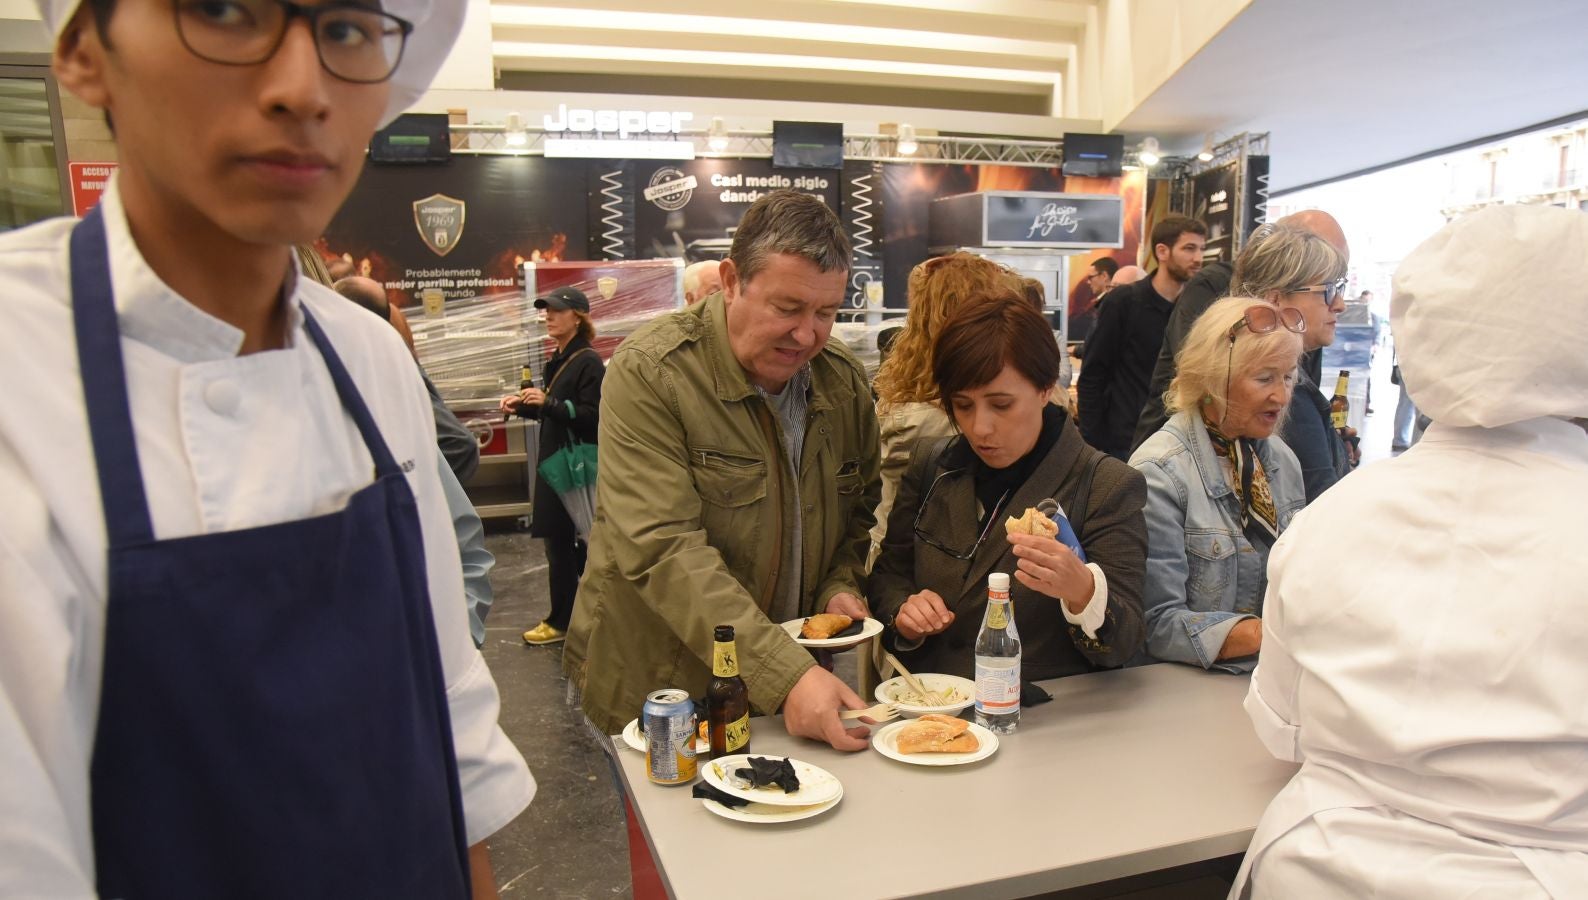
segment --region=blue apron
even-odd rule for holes
[[[71,238],[72,305],[84,392],[108,535],[108,587],[102,689],[91,767],[92,828],[99,895],[110,900],[184,900],[188,898],[464,898],[468,896],[467,848],[445,686],[432,616],[415,500],[360,395],[321,328],[304,307],[305,325],[374,461],[375,479],[339,512],[275,525],[167,540],[155,540],[135,445],[102,217],[96,209],[75,228]],[[295,460],[282,459],[281,478],[292,479]]]

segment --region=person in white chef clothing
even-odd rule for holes
[[[1245,704],[1260,737],[1274,755],[1303,765],[1261,818],[1232,898],[1580,898],[1588,896],[1588,594],[1580,563],[1588,515],[1588,214],[1551,207],[1505,206],[1479,210],[1449,225],[1410,254],[1393,278],[1392,320],[1403,380],[1418,406],[1435,420],[1420,443],[1398,458],[1365,466],[1304,511],[1272,551],[1261,657]]]
[[[80,222],[60,219],[0,236],[0,370],[8,386],[0,411],[0,896],[37,898],[494,897],[486,838],[521,813],[535,793],[528,767],[497,725],[498,690],[469,636],[457,549],[437,472],[435,432],[425,388],[392,328],[298,273],[291,245],[318,237],[357,179],[372,132],[421,95],[458,35],[465,4],[448,0],[385,0],[381,4],[239,0],[62,0],[41,6],[56,39],[52,68],[61,86],[106,113],[117,139],[121,167],[99,207]]]

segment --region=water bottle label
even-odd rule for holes
[[[994,667],[985,665],[978,662],[975,667],[976,705],[977,712],[989,715],[1001,715],[1018,711],[1020,703],[1020,666]]]
[[[1008,624],[1007,604],[996,604],[989,605],[986,626],[991,629],[1000,629],[1007,628]]]

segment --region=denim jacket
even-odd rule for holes
[[[1242,619],[1260,616],[1266,585],[1267,550],[1253,547],[1240,528],[1238,502],[1212,446],[1205,425],[1194,411],[1181,411],[1136,450],[1129,462],[1145,476],[1148,492],[1145,513],[1148,535],[1147,573],[1142,598],[1147,630],[1146,651],[1134,662],[1175,661],[1233,673],[1250,672],[1256,665],[1257,657],[1215,661],[1230,630]],[[1302,474],[1296,457],[1279,438],[1256,441],[1257,454],[1268,478],[1281,533],[1306,503]]]

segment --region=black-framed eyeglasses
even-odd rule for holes
[[[944,477],[960,473],[964,469],[956,469],[941,473],[933,480],[917,505],[917,512],[912,526],[915,537],[956,560],[968,561],[974,558],[979,549],[988,537],[998,519],[998,513],[1011,495],[1006,491],[991,510],[987,511],[985,524],[980,535],[969,550],[962,551],[954,549],[941,542],[923,530],[921,526],[923,516],[928,506],[928,502],[938,484]]]
[[[321,66],[330,74],[347,82],[366,84],[383,82],[390,78],[400,62],[413,23],[362,3],[333,1],[315,5],[279,0],[178,0],[174,5],[176,28],[185,47],[197,57],[218,64],[244,66],[265,63],[279,50],[292,19],[300,17],[308,22]]]
[[[1305,286],[1290,292],[1291,293],[1319,293],[1323,295],[1325,304],[1331,306],[1336,298],[1345,296],[1347,288],[1347,279],[1343,277],[1331,282]]]

